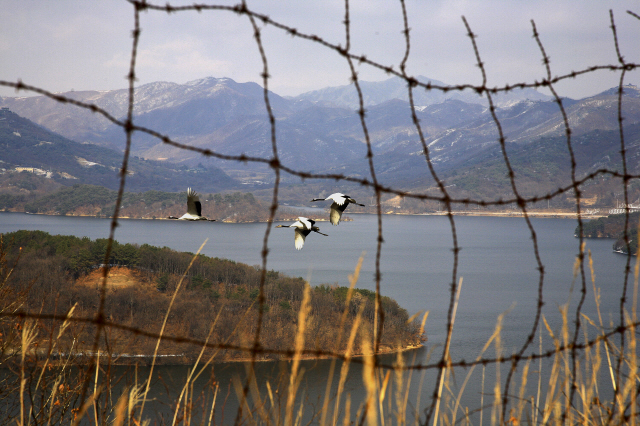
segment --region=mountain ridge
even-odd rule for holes
[[[412,119],[409,102],[397,98],[407,90],[404,80],[392,78],[382,82],[363,82],[363,91],[370,94],[365,115],[368,133],[366,138],[357,114],[347,106],[338,106],[350,86],[326,89],[321,100],[305,97],[286,98],[270,93],[275,121],[278,154],[282,164],[294,170],[316,173],[336,173],[364,179],[370,178],[366,141],[371,143],[377,175],[385,185],[414,189],[431,186],[434,182],[425,166],[422,143]],[[150,160],[175,162],[189,169],[201,163],[219,168],[246,184],[271,183],[274,179],[266,164],[272,157],[271,128],[264,104],[264,90],[256,83],[237,83],[231,79],[210,77],[181,84],[164,82],[149,83],[136,89],[136,124],[153,129],[181,143],[227,155],[244,155],[263,158],[264,162],[239,163],[203,157],[198,152],[173,148],[148,135],[136,131],[133,136],[132,154]],[[446,175],[456,172],[470,177],[481,159],[491,162],[500,148],[498,130],[492,114],[485,105],[453,97],[423,106],[419,98],[423,94],[445,94],[435,91],[416,90],[416,114],[436,173]],[[506,95],[519,93],[527,99],[507,98],[495,109],[508,150],[516,152],[531,143],[565,136],[564,118],[557,103],[536,92],[514,90]],[[97,115],[41,97],[29,98],[0,98],[0,105],[35,118],[40,125],[64,128],[68,135],[84,135],[80,141],[122,150],[124,139],[122,128],[111,123],[96,126]],[[565,98],[561,100],[574,137],[600,138],[617,129],[618,88],[613,88],[596,95],[578,100]],[[624,85],[623,125],[628,127],[640,123],[640,91],[635,85]],[[77,99],[94,99],[98,106],[108,106],[114,111],[123,111],[126,91],[98,92],[71,92]],[[588,149],[596,162],[612,153],[604,154],[604,140],[600,153],[595,146]],[[281,176],[283,184],[297,184],[298,177],[285,174]],[[637,133],[633,132],[628,144],[634,146]],[[88,114],[94,121],[84,121]],[[534,150],[535,155],[544,155]]]
[[[82,144],[65,138],[14,113],[5,107],[0,110],[0,158],[1,174],[28,172],[46,177],[64,185],[71,185],[77,183],[97,184],[110,189],[117,189],[119,185],[120,168],[122,164],[122,153],[110,149],[90,144]],[[129,159],[127,183],[127,191],[145,191],[153,189],[163,189],[167,191],[183,191],[191,184],[210,192],[236,187],[238,183],[214,166],[190,168],[169,163],[146,160],[133,156]]]
[[[407,82],[399,77],[392,77],[386,80],[373,82],[360,80],[359,84],[363,94],[364,106],[368,107],[382,103],[392,99],[398,99],[408,102]],[[303,100],[331,105],[355,110],[359,108],[359,100],[355,87],[352,83],[347,85],[329,87],[300,94],[289,98],[298,101]],[[468,103],[473,103],[488,106],[487,101],[473,90],[453,91],[427,90],[419,88],[413,90],[414,104],[421,107],[441,103],[447,100],[458,100]],[[525,99],[538,100],[552,100],[551,96],[542,94],[533,89],[527,88],[523,89],[515,89],[509,92],[493,95],[496,106],[506,106]],[[441,81],[422,76],[416,76],[417,80],[422,83],[445,87],[447,84]]]

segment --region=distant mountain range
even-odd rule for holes
[[[159,82],[137,87],[135,95],[135,120],[137,124],[153,129],[177,141],[227,154],[243,154],[266,158],[271,157],[271,131],[263,100],[263,89],[255,83],[237,83],[230,79],[211,77],[183,84]],[[364,135],[356,112],[356,94],[353,85],[322,89],[287,99],[270,92],[270,101],[276,120],[276,132],[280,159],[286,166],[302,171],[343,173],[352,176],[369,177]],[[477,188],[481,171],[494,173],[502,167],[497,127],[482,98],[471,92],[439,91],[414,90],[417,114],[436,170],[460,188],[476,193],[487,188]],[[418,190],[432,185],[416,129],[411,119],[405,83],[399,77],[380,82],[361,82],[367,111],[366,118],[378,176],[383,183]],[[497,112],[510,155],[517,156],[529,183],[541,180],[551,186],[559,184],[558,176],[565,176],[568,163],[563,116],[554,100],[532,89],[511,91],[496,98]],[[124,145],[124,132],[100,116],[70,105],[60,104],[43,96],[0,99],[0,105],[46,128],[78,143],[84,149],[111,148],[114,156]],[[597,95],[579,100],[563,99],[576,149],[580,153],[579,170],[582,174],[604,163],[614,168],[621,162],[617,147],[617,87]],[[272,178],[263,164],[241,164],[205,158],[196,153],[172,148],[151,137],[135,133],[132,149],[134,155],[151,161],[142,164],[173,162],[191,169],[200,163],[213,170],[221,169],[246,183],[259,179],[267,181]],[[97,105],[118,118],[126,115],[127,90],[69,92],[62,95]],[[623,122],[629,133],[624,140],[632,153],[640,143],[640,132],[634,130],[640,123],[640,91],[635,85],[624,86]],[[535,164],[556,164],[561,172],[552,177],[537,174]],[[215,172],[223,185],[234,185],[233,181]],[[502,194],[504,187],[500,186],[493,194]],[[285,175],[285,181],[298,182]],[[419,77],[419,81],[428,82],[429,78]],[[434,84],[445,84],[431,79]]]
[[[0,111],[0,174],[24,172],[42,176],[64,185],[85,184],[99,185],[111,189],[117,189],[119,185],[119,174],[122,163],[122,153],[111,149],[91,144],[80,144],[50,131],[12,112],[3,107]],[[150,161],[133,156],[128,163],[127,190],[134,192],[162,189],[173,192],[186,190],[187,186],[195,186],[200,191],[214,192],[239,186],[238,182],[234,181],[220,169],[210,165],[190,167],[167,162]]]
[[[397,77],[393,77],[384,81],[378,82],[361,81],[360,86],[362,90],[365,107],[381,104],[390,100],[396,99],[408,102],[409,100],[406,81]],[[347,108],[354,110],[360,107],[357,92],[353,84],[326,88],[305,93],[298,96],[288,98],[297,101],[307,101],[332,106]],[[475,92],[471,90],[443,92],[439,90],[427,90],[417,87],[413,92],[415,106],[422,107],[442,103],[448,100],[458,100],[462,102],[487,106],[486,98],[480,96]],[[527,88],[494,95],[494,102],[499,106],[507,106],[525,100],[551,100],[550,96],[542,94],[533,89]],[[418,75],[417,80],[421,83],[447,87],[446,83]]]

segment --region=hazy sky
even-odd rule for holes
[[[451,84],[480,84],[481,76],[461,16],[465,16],[475,33],[482,58],[487,68],[489,86],[538,81],[545,76],[539,49],[532,37],[531,19],[535,22],[551,61],[552,73],[558,75],[592,66],[617,63],[608,9],[613,9],[622,53],[627,61],[640,63],[640,20],[626,13],[629,9],[640,15],[640,5],[637,1],[487,0],[478,1],[407,0],[411,33],[411,53],[408,63],[409,74],[424,76]],[[72,90],[105,90],[125,88],[132,41],[133,7],[124,0],[39,0],[0,0],[2,23],[0,27],[0,80],[23,82],[57,92]],[[209,76],[231,78],[239,82],[252,81],[261,82],[262,65],[249,21],[230,12],[216,11],[173,13],[149,11],[141,15],[142,31],[137,71],[138,85],[162,80],[181,83]],[[263,27],[263,38],[271,74],[270,89],[281,95],[293,95],[325,87],[349,84],[349,74],[345,59],[317,44],[288,36],[272,26]],[[400,2],[393,0],[354,0],[350,3],[352,27],[352,51],[397,69],[405,50]],[[324,0],[248,0],[249,7],[299,31],[317,35],[333,43],[344,43],[344,1]],[[601,71],[557,86],[561,95],[576,98],[589,96],[619,84],[619,73]],[[388,76],[363,64],[358,68],[360,79],[383,80]],[[626,83],[640,84],[640,72],[636,71],[626,77]],[[25,96],[7,88],[0,88],[1,96]],[[238,1],[220,1],[206,4],[234,4]],[[190,4],[184,1],[170,1],[173,5]]]

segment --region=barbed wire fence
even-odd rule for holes
[[[344,44],[334,44],[314,34],[307,34],[256,11],[243,2],[234,6],[201,3],[184,6],[161,5],[141,0],[127,0],[133,8],[134,22],[128,80],[128,105],[126,117],[120,120],[96,105],[76,100],[21,81],[0,81],[0,85],[45,96],[62,104],[69,104],[98,114],[121,128],[126,136],[118,193],[112,220],[104,263],[108,265],[118,223],[129,163],[133,134],[137,132],[152,136],[169,146],[198,153],[205,157],[245,163],[260,163],[269,167],[274,176],[269,218],[262,243],[258,319],[252,344],[246,346],[181,337],[165,336],[109,321],[104,312],[109,267],[104,268],[100,290],[100,303],[94,317],[70,317],[66,315],[42,315],[30,312],[2,313],[7,316],[93,324],[97,327],[93,343],[93,353],[98,351],[102,334],[108,329],[117,329],[136,335],[211,348],[243,351],[250,354],[252,372],[258,355],[268,353],[293,357],[293,350],[279,351],[267,350],[260,345],[266,299],[264,291],[268,268],[270,231],[278,208],[278,199],[282,172],[303,179],[327,179],[358,184],[375,192],[377,228],[377,244],[375,257],[376,317],[373,340],[375,353],[379,350],[385,313],[381,308],[381,251],[384,240],[381,201],[382,195],[393,195],[423,201],[438,201],[444,206],[451,232],[453,264],[451,275],[446,337],[444,347],[448,349],[451,339],[459,278],[458,271],[460,248],[454,210],[454,206],[469,205],[484,207],[518,205],[530,234],[538,272],[537,305],[529,333],[517,352],[509,356],[483,357],[473,361],[453,361],[446,349],[436,362],[408,366],[386,365],[377,360],[375,368],[409,371],[437,371],[433,394],[420,419],[421,424],[432,424],[439,398],[438,385],[447,369],[492,364],[505,364],[510,367],[504,382],[498,424],[508,423],[509,395],[516,371],[524,362],[554,357],[561,353],[569,353],[572,377],[576,377],[580,354],[586,350],[615,337],[620,341],[619,354],[625,351],[625,333],[636,328],[640,323],[628,321],[625,316],[632,270],[631,257],[627,257],[619,306],[619,319],[611,331],[581,342],[580,337],[582,311],[587,293],[587,284],[581,203],[582,185],[601,176],[609,176],[621,180],[625,206],[629,205],[628,183],[640,176],[629,173],[624,134],[622,106],[624,85],[626,74],[639,68],[640,64],[626,62],[620,49],[614,15],[610,12],[611,31],[618,63],[594,66],[553,77],[550,60],[535,24],[531,21],[532,35],[539,49],[545,75],[541,80],[494,87],[489,86],[484,63],[471,24],[462,16],[462,22],[471,43],[482,81],[480,85],[463,84],[450,86],[421,82],[407,72],[406,65],[411,53],[410,17],[404,0],[398,2],[402,11],[405,52],[397,70],[393,65],[375,62],[364,55],[353,54],[351,47],[350,0],[344,2]],[[144,11],[173,14],[191,11],[233,14],[248,18],[262,63],[262,83],[265,107],[270,125],[271,156],[267,157],[225,154],[175,141],[169,136],[136,124],[134,107],[137,57],[141,35],[140,14]],[[269,86],[269,64],[259,24],[274,28],[302,41],[320,46],[344,58],[350,70],[350,78],[358,97],[357,113],[366,146],[369,178],[359,178],[342,174],[317,173],[291,168],[281,163],[276,128],[278,124],[270,103]],[[495,200],[453,197],[435,169],[427,142],[417,114],[413,95],[416,90],[445,92],[471,90],[486,98],[489,110],[497,131],[503,162],[507,170],[512,197]],[[506,139],[494,99],[496,95],[524,88],[549,89],[560,111],[570,160],[571,183],[546,194],[527,197],[522,194],[516,181],[516,175],[506,148]],[[355,64],[368,66],[404,80],[411,109],[411,118],[421,144],[426,167],[439,190],[437,194],[409,192],[382,184],[377,178],[373,149],[368,127],[364,96]],[[574,198],[578,227],[578,253],[580,298],[574,313],[574,328],[570,341],[552,350],[528,353],[541,323],[545,269],[541,258],[537,235],[529,214],[529,206],[534,203],[559,197],[568,193]],[[621,171],[600,168],[582,177],[578,175],[571,128],[563,100],[556,89],[558,83],[603,70],[619,73],[617,118],[622,164]],[[244,402],[249,396],[253,375],[248,373],[235,421],[236,425],[242,422]],[[315,349],[301,351],[306,355],[346,360],[344,354]],[[91,374],[87,374],[80,399],[80,406],[87,401]],[[623,371],[624,357],[619,355],[615,368],[615,374],[618,384]],[[629,211],[627,207],[625,216],[624,237],[629,252]],[[568,397],[568,406],[572,406],[578,388],[573,380]],[[625,413],[617,413],[615,403],[608,415],[608,422]],[[87,373],[97,367],[97,359],[91,358],[91,364],[86,367]],[[622,389],[614,387],[614,400],[620,396]],[[563,424],[570,413],[567,409],[562,414]],[[640,20],[639,14],[628,11],[630,15]],[[360,421],[365,421],[366,410]]]

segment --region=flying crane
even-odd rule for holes
[[[306,236],[313,231],[322,235],[327,236],[329,235],[320,232],[318,227],[314,225],[316,221],[303,217],[298,217],[298,220],[291,225],[277,225],[276,228],[294,228],[295,232],[294,242],[296,250],[300,250],[303,248]]]
[[[354,199],[347,195],[340,193],[335,193],[326,198],[318,198],[311,200],[312,202],[319,201],[326,201],[331,200],[333,201],[330,207],[330,221],[333,226],[338,225],[341,218],[342,214],[347,207],[351,203],[360,206],[364,207],[366,205],[357,203]]]
[[[204,220],[207,221],[214,221],[216,220],[211,220],[206,217],[202,216],[202,209],[200,201],[198,195],[195,191],[188,187],[187,196],[187,212],[178,218],[173,216],[169,216],[169,219],[185,220],[192,221]]]

